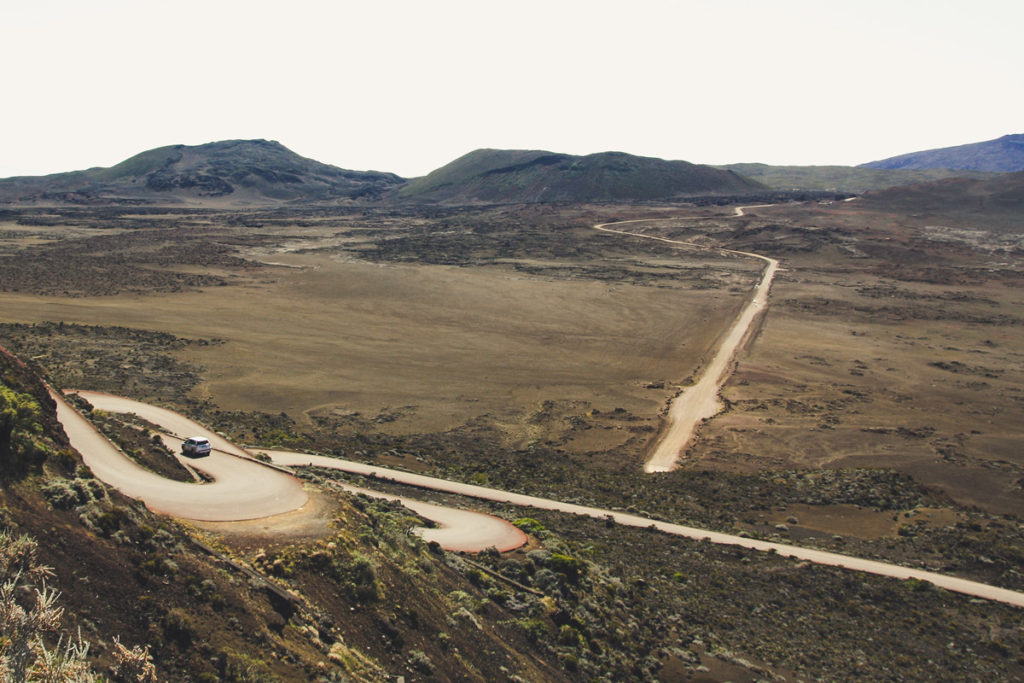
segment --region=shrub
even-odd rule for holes
[[[0,384],[0,476],[9,477],[22,475],[30,469],[39,466],[51,450],[41,441],[42,429],[40,422],[42,416],[40,406],[31,395],[17,392],[4,384]]]
[[[80,504],[79,497],[79,492],[72,488],[69,480],[62,478],[58,478],[44,485],[42,489],[42,493],[52,507],[63,509],[68,509],[76,506]]]
[[[72,638],[58,632],[64,609],[57,604],[59,592],[45,585],[44,580],[52,575],[50,568],[40,565],[37,560],[37,542],[25,535],[15,537],[5,530],[0,529],[0,601],[0,681],[46,681],[50,683],[88,683],[99,680],[86,661],[89,645],[79,638]],[[155,683],[156,674],[147,648],[124,648],[115,636],[115,672],[122,680],[143,683]],[[43,638],[52,640],[55,635],[58,643],[48,650]],[[27,602],[18,597],[34,594],[34,599]]]
[[[537,520],[532,518],[521,518],[514,521],[513,524],[524,532],[532,535],[540,539],[542,539],[546,537],[548,531],[544,525]]]
[[[194,626],[188,614],[179,608],[173,608],[164,615],[161,621],[161,627],[166,638],[178,644],[180,648],[186,648],[191,644],[196,634]]]
[[[538,619],[529,619],[518,622],[525,632],[528,639],[535,643],[545,642],[550,636],[550,631],[546,622]]]
[[[414,669],[425,675],[430,675],[433,671],[433,663],[427,654],[420,650],[411,650],[409,654],[408,663]]]
[[[104,485],[96,479],[77,477],[75,479],[55,478],[42,487],[42,491],[48,502],[55,508],[68,509],[106,498],[106,491]]]
[[[564,576],[569,583],[576,585],[586,572],[586,565],[584,561],[570,556],[558,553],[553,553],[549,558],[548,563],[552,570]]]
[[[578,648],[582,647],[585,643],[581,635],[573,626],[567,624],[560,627],[557,640],[560,645]]]

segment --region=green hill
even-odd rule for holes
[[[269,204],[285,202],[350,200],[378,196],[403,181],[392,173],[347,170],[299,156],[276,141],[256,140],[228,140],[195,146],[173,145],[143,152],[112,167],[33,177],[19,177],[0,180],[0,202],[145,203],[175,203],[200,200],[218,200],[243,204]]]
[[[542,151],[480,149],[463,156],[423,177],[410,181],[395,192],[397,198],[409,201],[452,203],[513,203],[652,200],[711,194],[741,194],[764,189],[762,185],[732,172],[681,161],[669,161],[614,152],[578,156]]]

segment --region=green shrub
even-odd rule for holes
[[[42,489],[43,495],[54,508],[68,509],[84,505],[97,500],[106,499],[106,491],[104,485],[96,479],[79,477],[71,480],[63,478],[55,478],[49,481]]]
[[[559,553],[553,553],[548,560],[548,564],[553,571],[564,576],[569,583],[576,584],[586,574],[586,564],[583,560]]]
[[[550,636],[550,631],[546,622],[538,619],[529,619],[518,622],[525,632],[528,639],[535,643],[545,642]]]
[[[43,430],[40,422],[42,415],[39,404],[28,394],[17,392],[4,384],[0,384],[0,476],[7,477],[21,476],[30,469],[40,466],[51,450],[41,440]]]
[[[558,643],[561,645],[577,648],[583,647],[585,642],[582,636],[573,626],[567,624],[560,627],[557,639]]]
[[[196,631],[189,615],[184,611],[178,608],[173,608],[166,613],[161,621],[161,626],[164,636],[169,640],[176,643],[181,649],[190,646],[196,635]]]
[[[532,518],[521,518],[514,521],[513,524],[524,532],[532,535],[540,539],[542,539],[546,537],[548,531],[544,525],[537,520]]]

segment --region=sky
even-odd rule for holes
[[[392,171],[406,177],[421,176],[476,148],[539,149],[576,154],[614,151],[701,163],[760,162],[781,165],[853,165],[908,152],[987,140],[1024,130],[1024,3],[1019,0],[775,0],[467,1],[427,0],[246,1],[3,0],[0,17],[0,177],[34,175],[112,165],[142,151],[166,145],[257,138],[276,140],[302,155],[348,169]]]

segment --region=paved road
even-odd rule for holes
[[[644,471],[649,473],[666,472],[674,468],[702,422],[718,414],[723,407],[718,394],[731,373],[730,367],[737,350],[743,342],[757,316],[767,309],[768,294],[778,267],[778,260],[752,253],[712,247],[655,236],[612,229],[607,226],[645,221],[641,219],[594,225],[595,229],[605,232],[665,242],[670,244],[725,252],[762,260],[767,264],[750,300],[735,320],[710,361],[695,384],[687,388],[672,401],[668,414],[668,425],[644,466]],[[744,209],[757,207],[736,207],[735,216],[744,216]]]
[[[92,391],[76,391],[97,409],[111,412],[132,413],[166,430],[162,438],[172,452],[178,453],[182,439],[192,436],[204,436],[210,439],[215,451],[209,457],[194,459],[177,456],[179,461],[212,477],[213,482],[200,485],[168,480],[138,466],[115,447],[59,395],[50,391],[58,406],[58,417],[70,439],[96,477],[130,497],[143,500],[150,509],[176,517],[204,521],[236,521],[269,517],[301,509],[309,499],[300,481],[291,475],[269,467],[254,459],[252,455],[199,424],[175,412],[129,399]],[[506,521],[490,515],[440,506],[347,485],[349,491],[380,498],[394,499],[438,526],[416,530],[426,541],[436,541],[447,550],[475,552],[491,547],[506,551],[526,543],[525,533]]]

